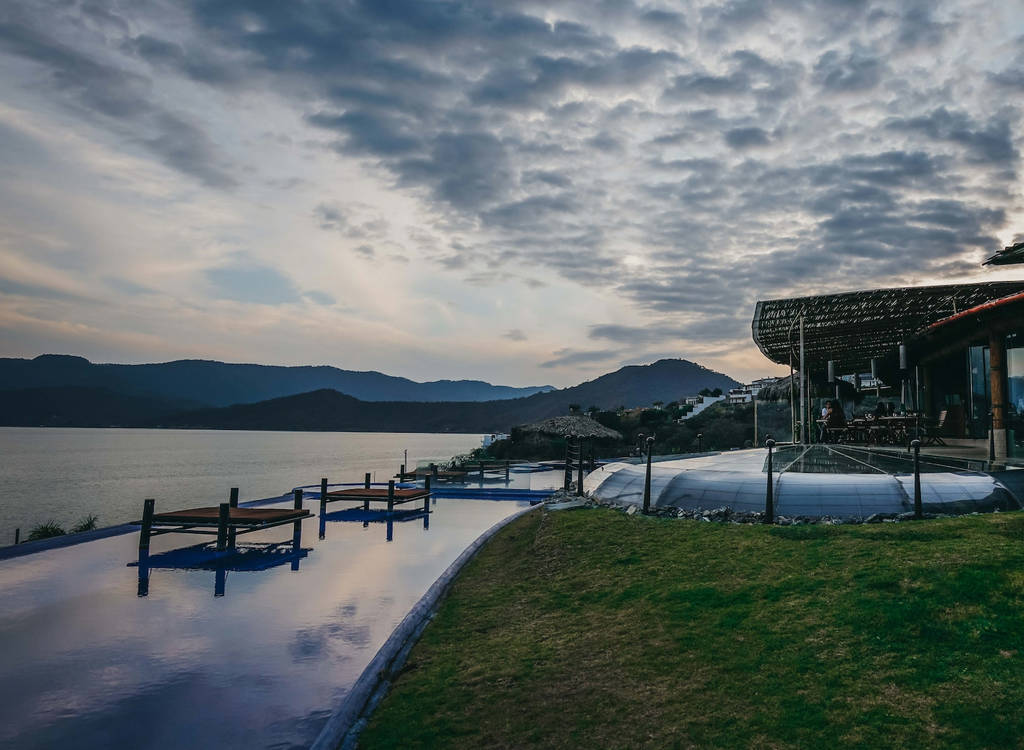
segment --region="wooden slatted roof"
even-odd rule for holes
[[[898,346],[932,323],[982,303],[1024,291],[1024,281],[1008,281],[934,286],[881,289],[797,298],[760,301],[756,304],[752,326],[753,339],[766,357],[780,364],[789,364],[792,345],[794,354],[794,362],[798,362],[798,325],[790,326],[803,309],[805,324],[805,356],[809,373],[824,370],[828,360],[835,360],[838,374],[869,373],[871,358],[892,359],[898,357]]]

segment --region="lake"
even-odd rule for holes
[[[21,527],[23,540],[32,526],[52,520],[67,528],[90,513],[97,515],[100,527],[139,519],[144,498],[155,497],[159,508],[217,504],[227,500],[230,487],[239,486],[241,501],[278,496],[299,485],[316,484],[324,475],[333,482],[362,481],[365,472],[373,472],[376,481],[384,481],[397,471],[407,449],[409,462],[442,461],[480,446],[480,434],[301,432],[0,427],[0,545],[13,543],[15,528]]]

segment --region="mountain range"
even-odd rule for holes
[[[0,363],[0,424],[11,425],[176,427],[181,428],[455,432],[507,431],[513,426],[567,413],[571,405],[609,409],[649,405],[653,402],[677,400],[705,388],[729,389],[739,384],[732,378],[683,359],[664,359],[648,365],[629,366],[569,388],[539,391],[521,398],[497,398],[485,401],[435,401],[402,399],[366,400],[333,388],[315,388],[307,392],[219,407],[197,382],[189,390],[166,388],[167,380],[154,379],[150,381],[166,384],[162,392],[118,389],[105,384],[48,385],[28,382],[12,389]],[[226,389],[223,380],[211,381],[211,393],[222,395]],[[299,371],[305,368],[269,368]],[[438,381],[444,383],[462,383],[468,381]]]
[[[524,397],[543,391],[553,390],[553,386],[515,387],[495,385],[476,380],[446,380],[419,382],[374,371],[351,371],[328,366],[273,366],[254,364],[238,364],[204,360],[183,360],[151,364],[95,364],[79,356],[46,354],[32,359],[0,358],[0,390],[70,386],[99,388],[134,396],[152,397],[188,406],[222,406],[255,402],[322,389],[333,389],[364,401],[484,401]]]

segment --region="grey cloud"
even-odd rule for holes
[[[521,176],[521,182],[526,184],[535,183],[542,183],[553,187],[566,188],[572,185],[571,177],[558,172],[547,170],[528,170]]]
[[[620,344],[633,345],[644,345],[654,343],[662,344],[667,340],[685,338],[687,334],[686,328],[656,325],[652,326],[630,326],[618,324],[591,325],[588,334],[590,338],[609,340]]]
[[[544,368],[554,368],[603,362],[617,357],[622,354],[615,350],[601,350],[579,351],[566,348],[554,352],[554,357],[540,364]]]
[[[502,334],[502,337],[510,340],[519,342],[527,340],[527,337],[521,329],[511,329]]]
[[[24,15],[23,23],[0,23],[0,50],[34,61],[49,72],[49,86],[70,107],[129,141],[142,145],[155,154],[168,166],[195,177],[211,187],[230,188],[238,183],[225,169],[222,158],[204,131],[195,123],[157,103],[150,90],[150,82],[141,75],[104,63],[48,35],[53,18],[40,8],[39,15]]]
[[[988,80],[999,87],[1017,91],[1024,91],[1024,51],[1021,51],[1016,57],[1012,63],[1002,70],[998,72],[988,74]],[[1017,49],[1024,50],[1024,35],[1022,35],[1015,40]]]
[[[735,149],[744,149],[759,146],[763,146],[769,144],[769,135],[764,129],[757,127],[741,127],[727,130],[724,134],[724,137],[729,146]]]
[[[876,87],[881,81],[886,69],[883,61],[865,51],[857,50],[844,56],[835,50],[829,50],[818,59],[814,67],[814,81],[824,89],[836,92],[852,92],[868,90]]]
[[[994,117],[982,125],[964,112],[953,111],[942,105],[925,115],[890,119],[886,125],[891,130],[923,134],[935,140],[954,143],[964,146],[973,159],[980,162],[1004,163],[1015,162],[1019,155],[1014,143],[1009,120],[1005,117]]]
[[[365,244],[356,247],[354,251],[366,258],[370,259],[374,258],[376,254],[374,249],[372,246]]]

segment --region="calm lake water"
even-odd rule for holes
[[[333,482],[360,481],[368,470],[380,482],[397,472],[406,449],[410,465],[425,461],[442,461],[480,446],[480,434],[367,433],[104,429],[0,427],[0,545],[13,543],[15,528],[21,527],[23,539],[33,525],[52,520],[68,527],[91,512],[99,517],[99,526],[112,525],[140,518],[144,498],[155,497],[159,508],[207,505],[227,501],[230,487],[239,486],[241,501],[278,496],[296,486],[315,484],[325,475]]]

